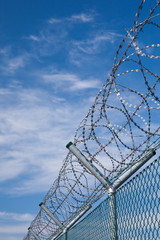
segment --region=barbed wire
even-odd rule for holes
[[[160,73],[159,62],[160,58],[159,27],[160,29],[159,20],[160,16],[159,9],[160,1],[156,1],[155,5],[152,9],[148,9],[148,16],[143,19],[143,14],[144,0],[142,0],[137,12],[133,27],[126,30],[126,35],[119,46],[114,61],[113,67],[105,84],[99,92],[95,99],[94,103],[80,124],[75,133],[74,139],[74,143],[99,170],[103,173],[106,178],[113,179],[125,168],[136,159],[136,157],[149,147],[151,143],[160,135],[160,128],[158,120],[160,105],[160,101],[159,97],[160,91]],[[77,213],[81,211],[87,204],[95,202],[102,197],[106,190],[86,168],[81,163],[73,154],[68,153],[64,161],[58,177],[46,195],[44,199],[43,203],[56,218],[65,226],[74,218]],[[40,239],[49,239],[61,231],[57,224],[41,209],[36,217],[31,224],[31,228]],[[24,239],[35,239],[29,231],[27,235]],[[149,43],[154,38],[154,44]]]

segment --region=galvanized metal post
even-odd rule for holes
[[[67,240],[67,229],[64,233],[64,240]]]
[[[116,208],[116,198],[115,193],[111,188],[111,192],[109,189],[109,213],[110,229],[110,240],[115,240],[119,239],[117,237],[117,223]]]
[[[30,231],[36,240],[40,240],[40,239],[36,234],[31,228],[30,226],[28,229],[28,231]]]
[[[90,162],[92,161],[89,161],[77,147],[71,142],[69,142],[66,146],[81,162],[91,173],[92,174],[100,181],[107,190],[110,188],[112,188],[112,185],[110,181],[100,172],[97,167]]]
[[[153,150],[150,150],[137,162],[127,170],[117,179],[112,183],[112,188],[108,189],[109,199],[109,208],[110,226],[110,240],[116,240],[118,239],[117,230],[117,224],[116,207],[116,190],[128,179],[137,171],[152,157],[157,153]]]
[[[50,218],[61,228],[59,229],[63,229],[63,226],[61,222],[47,209],[43,203],[43,202],[38,205],[50,216]]]
[[[110,240],[117,240],[117,230],[116,217],[116,213],[115,196],[115,188],[113,187],[111,182],[107,179],[105,177],[93,164],[89,161],[75,145],[71,142],[69,142],[66,147],[77,157],[92,174],[99,180],[108,191],[109,193],[109,206],[110,224]]]

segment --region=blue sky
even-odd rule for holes
[[[74,132],[92,104],[97,93],[104,83],[112,66],[116,51],[125,33],[125,29],[133,26],[136,11],[140,1],[116,0],[109,1],[69,0],[65,1],[59,0],[25,0],[1,0],[0,7],[0,106],[0,156],[0,191],[1,195],[0,216],[0,240],[18,240],[24,237],[31,222],[39,211],[39,204],[57,176],[63,161],[68,151],[65,148],[66,143],[73,139]]]

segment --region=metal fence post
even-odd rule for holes
[[[30,231],[36,240],[40,240],[40,239],[37,235],[32,229],[30,226],[28,229],[28,231]]]
[[[109,209],[110,227],[110,240],[116,240],[118,239],[117,230],[117,224],[116,207],[116,190],[128,179],[141,167],[152,157],[156,154],[155,150],[153,149],[152,149],[148,151],[145,156],[144,156],[137,162],[136,162],[128,169],[116,180],[112,183],[112,188],[110,188],[108,189],[109,199]]]
[[[61,222],[47,209],[43,203],[42,201],[39,205],[50,217],[60,228],[61,229],[63,229],[63,226]]]
[[[64,240],[67,240],[67,229],[64,233]]]
[[[109,211],[110,227],[110,240],[115,240],[119,239],[117,237],[117,226],[116,211],[116,198],[115,194],[116,192],[111,190],[110,192],[109,190]]]

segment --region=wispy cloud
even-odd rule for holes
[[[0,139],[0,146],[1,162],[3,163],[1,166],[1,174],[0,181],[3,182],[23,176],[23,180],[19,181],[16,185],[10,181],[7,189],[2,187],[1,191],[11,194],[25,194],[45,191],[50,187],[53,182],[53,178],[57,176],[63,160],[67,152],[65,145],[73,136],[74,131],[88,109],[87,103],[84,108],[83,102],[78,101],[71,104],[66,102],[64,98],[50,96],[45,90],[33,89],[15,88],[5,90],[1,89],[2,98],[0,98],[0,109],[1,113],[0,118],[0,126],[1,130]]]
[[[88,23],[94,21],[95,15],[96,14],[79,13],[81,14],[77,14],[73,15],[70,17],[65,18],[61,19],[52,18],[48,20],[48,23],[53,24],[61,23],[63,22],[67,22],[65,21],[72,23]]]
[[[8,220],[10,221],[14,220],[20,222],[18,221],[22,222],[25,222],[32,221],[34,217],[32,214],[28,213],[21,214],[17,213],[4,212],[0,212],[0,219],[2,220],[6,220],[4,221]]]
[[[110,55],[111,51],[108,50],[111,48],[113,49],[112,55],[113,54],[116,44],[118,41],[122,36],[118,33],[109,31],[105,31],[102,29],[103,30],[91,31],[90,33],[87,37],[82,40],[73,40],[72,43],[71,47],[69,51],[69,58],[71,63],[77,65],[78,67],[86,65],[92,64],[92,68],[95,64],[95,66],[99,67],[99,62],[103,63],[103,60],[108,63],[111,64],[111,60],[115,57]],[[111,56],[106,58],[107,54]]]
[[[52,24],[61,23],[62,21],[62,19],[50,18],[48,21],[48,23]]]
[[[9,226],[11,225],[7,225],[5,226],[1,226],[0,229],[0,233],[7,234],[7,235],[10,234],[18,234],[16,233],[21,234],[27,233],[26,232],[28,225],[15,225]],[[12,239],[11,237],[10,239]]]
[[[106,32],[104,33],[98,33],[92,38],[85,40],[79,41],[75,41],[73,46],[78,47],[76,48],[84,53],[89,54],[95,54],[103,49],[104,49],[106,43],[108,43],[113,44],[117,38],[121,37],[121,35],[113,32]]]
[[[99,60],[95,59],[93,61],[93,56],[96,56],[101,53],[101,58],[106,51],[112,47],[114,49],[115,42],[122,36],[116,32],[108,31],[103,24],[94,25],[95,18],[98,14],[91,10],[88,14],[83,12],[79,14],[74,14],[70,16],[63,18],[58,19],[56,18],[51,18],[46,22],[44,27],[36,34],[32,34],[25,39],[32,41],[32,54],[35,53],[37,58],[44,56],[52,56],[53,58],[57,55],[59,60],[61,57],[65,56],[65,59],[72,64],[82,67],[81,63],[91,65],[91,63],[95,62],[99,63]],[[81,24],[88,24],[90,29],[88,32],[87,28],[81,29]],[[58,61],[55,62],[58,64]],[[62,58],[63,62],[64,58]]]
[[[65,90],[66,89],[71,91],[84,90],[90,88],[99,88],[100,86],[100,81],[97,79],[88,79],[84,80],[78,77],[77,75],[68,73],[57,73],[53,74],[46,74],[42,77],[46,83],[49,83],[53,85],[53,87],[61,87]]]
[[[27,228],[27,225],[20,226],[22,225],[18,226],[17,225],[13,226],[1,226],[0,229],[0,233],[5,233],[9,234],[10,233],[15,234],[20,233],[18,234],[22,233],[25,233]]]
[[[92,22],[94,19],[95,15],[93,14],[88,14],[83,13],[79,14],[70,16],[72,17],[68,19],[71,21],[76,22],[80,22],[85,23]]]
[[[91,98],[98,90],[102,85],[98,74],[96,78],[86,71],[83,75],[83,70],[94,64],[97,66],[99,63],[96,58],[92,59],[94,54],[101,52],[105,49],[106,43],[112,44],[120,36],[116,33],[100,31],[102,29],[92,28],[82,36],[75,37],[76,27],[81,25],[78,23],[93,23],[95,18],[95,13],[81,13],[79,14],[74,14],[65,19],[51,19],[40,29],[38,33],[31,33],[25,40],[28,44],[28,52],[23,49],[16,54],[13,54],[12,49],[3,49],[1,56],[2,63],[0,69],[8,76],[13,78],[7,88],[0,88],[0,130],[0,153],[2,166],[0,170],[0,181],[2,184],[1,191],[10,194],[27,194],[46,191],[51,185],[58,174],[60,168],[67,152],[65,148],[66,143],[71,140],[78,125],[87,112],[91,104]],[[88,58],[81,68],[71,64],[73,60],[73,54],[75,61],[81,61],[87,56]],[[40,60],[35,67],[31,54],[35,56]],[[8,180],[8,189],[3,185]],[[27,71],[29,61],[30,71]],[[16,182],[17,179],[23,180]],[[72,65],[74,68],[72,72]]]
[[[33,52],[36,53],[41,56],[49,56],[61,51],[62,49],[67,53],[69,50],[72,44],[71,36],[75,36],[75,31],[77,26],[78,28],[80,24],[85,23],[90,23],[94,22],[94,19],[96,14],[93,12],[89,13],[86,13],[74,14],[71,16],[64,18],[56,19],[58,18],[51,18],[45,23],[45,27],[41,28],[39,32],[35,34],[31,34],[23,38],[30,41],[32,41],[32,44]]]
[[[71,17],[62,18],[60,19],[52,18],[47,21],[48,24],[46,25],[45,29],[41,29],[41,30],[38,35],[32,34],[24,39],[28,39],[37,42],[43,42],[45,41],[49,43],[50,41],[54,42],[58,37],[59,42],[62,37],[66,37],[71,29],[70,30],[71,25],[70,27],[71,24],[88,23],[93,21],[95,16],[96,15],[92,13],[92,14],[81,13],[81,14],[72,15]],[[51,25],[54,24],[54,26],[53,27],[49,26]]]
[[[1,64],[0,68],[3,73],[8,75],[12,75],[19,70],[25,67],[27,63],[29,56],[26,52],[25,52],[21,54],[16,56],[17,55],[12,56],[14,55],[10,52],[6,50],[6,53],[4,53],[2,58],[1,59]]]
[[[1,63],[0,67],[1,73],[2,75],[2,73],[6,75],[11,75],[18,71],[19,70],[25,67],[29,57],[29,55],[26,51],[22,51],[18,54],[15,54],[13,49],[12,46],[5,46],[4,48],[0,49],[0,59]]]
[[[7,180],[12,179],[16,177],[20,174],[25,171],[25,168],[26,164],[20,160],[15,160],[17,159],[12,160],[8,160],[4,159],[5,160],[1,160],[0,177],[0,182],[2,182]],[[8,140],[5,138],[6,139],[2,141],[4,141]]]
[[[50,56],[54,56],[54,54],[61,51],[61,49],[65,49],[68,44],[68,37],[69,31],[62,24],[61,27],[57,26],[51,27],[47,25],[47,26],[39,31],[39,33],[30,35],[29,37],[25,37],[26,40],[32,41],[32,43],[31,47],[32,53],[29,53],[36,55],[36,57]]]
[[[9,240],[18,240],[22,239],[25,234],[26,234],[27,230],[28,227],[35,216],[29,213],[20,213],[6,212],[2,212],[1,210],[0,215],[0,220],[1,224],[0,229],[0,240],[6,239]]]
[[[23,236],[16,236],[18,235],[14,236],[12,234],[10,235],[7,234],[7,240],[22,240],[23,238]],[[5,237],[6,240],[6,235],[3,236],[3,234],[2,234],[2,238],[0,235],[0,240],[4,240]]]
[[[1,48],[0,51],[0,55],[7,56],[9,55],[10,51],[10,47],[8,45],[7,47]]]
[[[41,41],[41,38],[37,36],[33,35],[31,35],[26,39],[29,39],[37,42]]]
[[[10,58],[8,62],[8,66],[7,66],[9,71],[11,72],[15,71],[20,68],[23,67],[24,67],[24,59],[25,61],[24,56],[17,56],[19,57],[15,57],[11,59]]]

